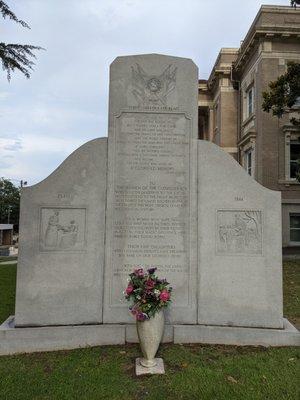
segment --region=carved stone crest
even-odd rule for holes
[[[165,106],[167,103],[167,98],[169,94],[173,91],[176,85],[176,76],[177,68],[171,65],[168,66],[159,76],[153,75],[148,75],[139,64],[135,64],[137,65],[131,67],[132,71],[132,82],[133,88],[132,93],[137,101],[139,105],[143,106],[148,105],[160,105]]]

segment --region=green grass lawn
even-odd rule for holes
[[[8,317],[11,315],[14,315],[15,299],[16,273],[16,264],[6,265],[0,265],[0,324]]]
[[[285,316],[300,329],[300,261],[288,261],[284,262],[283,269],[283,281],[284,303],[284,316]]]
[[[108,346],[57,352],[0,357],[0,400],[78,400],[108,399],[112,400],[159,399],[211,400],[299,400],[300,348],[272,348],[198,345],[161,345],[158,356],[165,358],[166,374],[162,376],[144,377],[137,378],[134,373],[134,360],[141,354],[137,345],[115,346]],[[300,262],[287,262],[284,266],[284,291],[285,315],[292,321],[299,321],[299,298]],[[15,266],[0,266],[0,320],[14,313]]]

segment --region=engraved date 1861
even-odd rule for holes
[[[244,198],[240,196],[235,196],[234,199],[236,201],[244,201]]]

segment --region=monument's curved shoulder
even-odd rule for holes
[[[221,179],[225,182],[228,180],[228,176],[232,177],[230,181],[232,183],[245,185],[253,189],[263,191],[266,193],[272,194],[275,196],[281,197],[281,192],[269,189],[258,182],[251,176],[246,171],[243,166],[236,161],[230,154],[214,143],[204,140],[198,140],[198,168],[199,172],[210,174],[213,180],[216,182]]]

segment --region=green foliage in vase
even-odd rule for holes
[[[127,300],[133,303],[130,309],[131,313],[135,316],[138,321],[143,321],[151,318],[159,311],[169,305],[171,301],[171,295],[172,289],[169,284],[165,279],[159,279],[155,274],[156,268],[151,268],[146,271],[141,268],[136,268],[129,276],[129,283],[124,293]]]

